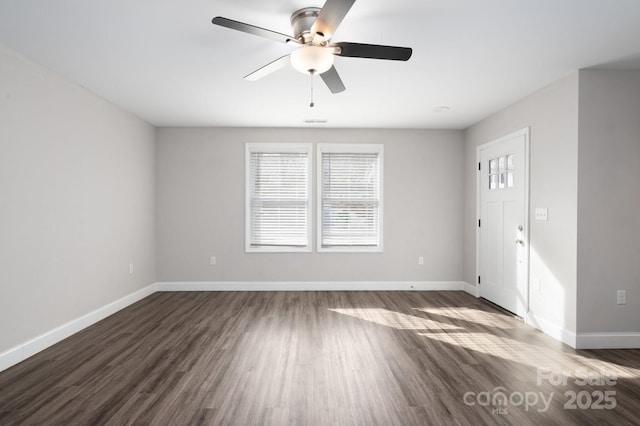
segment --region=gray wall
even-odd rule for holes
[[[0,44],[0,353],[155,282],[154,247],[154,131],[151,126],[111,105],[88,92],[67,82]],[[135,263],[134,275],[129,274],[129,260]]]
[[[530,282],[540,279],[541,290],[530,289],[530,311],[537,318],[571,333],[576,332],[576,309],[577,207],[578,125],[578,74],[575,73],[533,94],[467,129],[465,133],[465,198],[464,231],[464,278],[466,282],[475,283],[476,241],[476,152],[477,146],[526,127],[530,127],[530,246],[531,250],[530,267]],[[547,207],[549,216],[547,223],[533,220],[533,213],[536,207]]]
[[[640,72],[586,70],[580,72],[579,166],[578,213],[578,332],[640,332],[640,191],[638,187],[640,183]],[[628,305],[616,305],[616,289],[627,289]]]
[[[463,143],[461,131],[305,129],[235,129],[231,128],[203,129],[166,128],[157,130],[157,275],[160,282],[186,281],[462,281],[462,228],[463,183],[462,174]],[[246,142],[384,143],[384,253],[244,253],[244,151]],[[211,255],[217,256],[217,266],[208,265]],[[425,264],[421,267],[417,263],[418,256],[424,256]]]

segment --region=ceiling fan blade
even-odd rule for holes
[[[319,75],[333,94],[339,93],[345,90],[345,87],[334,65],[329,70]]]
[[[412,48],[378,45],[357,43],[339,42],[340,43],[331,44],[331,47],[338,47],[340,51],[335,54],[337,55],[347,57],[355,57],[377,59],[394,60],[407,61],[412,55]]]
[[[252,25],[237,21],[222,17],[215,17],[212,21],[213,24],[236,30],[284,43],[294,40],[294,37]]]
[[[311,28],[311,34],[322,33],[326,40],[330,39],[356,0],[327,0]]]
[[[290,63],[289,55],[285,55],[275,60],[253,72],[243,78],[249,81],[255,81],[264,77],[276,71],[289,65]]]

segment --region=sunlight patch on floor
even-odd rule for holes
[[[457,320],[469,321],[480,325],[505,329],[511,329],[516,327],[518,325],[514,321],[514,319],[504,315],[466,307],[443,307],[439,308],[417,308],[415,309],[430,314],[444,316]]]
[[[538,368],[564,373],[568,376],[575,376],[576,363],[589,371],[605,371],[614,373],[620,378],[633,378],[640,377],[640,370],[621,368],[615,364],[569,352],[564,353],[555,348],[548,348],[543,345],[532,344],[486,332],[470,332],[467,327],[457,326],[450,323],[392,311],[382,308],[342,309],[335,308],[327,310],[344,315],[398,330],[412,330],[418,335],[469,350]],[[417,311],[448,318],[452,321],[467,321],[481,327],[495,328],[498,335],[502,330],[517,328],[517,320],[497,313],[487,312],[477,309],[462,307],[447,307],[445,308],[416,308]]]
[[[574,377],[582,372],[576,370],[576,363],[591,371],[605,371],[615,373],[617,377],[628,378],[639,377],[627,369],[622,369],[614,364],[600,360],[587,358],[582,356],[568,353],[561,353],[557,350],[545,348],[544,346],[534,345],[507,338],[501,337],[486,333],[433,333],[425,332],[418,335],[481,353],[528,365],[532,367],[565,373],[567,377]]]
[[[423,318],[404,314],[380,308],[373,308],[369,309],[328,309],[331,311],[356,318],[396,329],[405,330],[462,330],[462,328],[457,326]]]

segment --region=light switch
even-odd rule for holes
[[[548,209],[546,208],[536,208],[535,211],[535,220],[540,221],[547,221],[548,219]]]

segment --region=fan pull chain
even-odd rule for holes
[[[311,98],[310,105],[308,105],[312,108],[314,107],[313,94],[314,96],[313,79],[315,72],[315,70],[310,70],[311,82],[311,91],[310,89]]]

